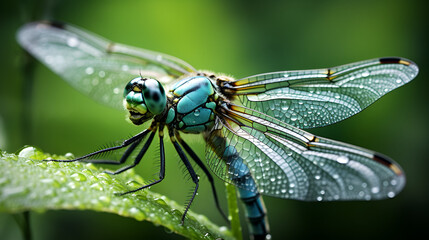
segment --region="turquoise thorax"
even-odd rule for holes
[[[168,112],[166,123],[169,124],[173,124],[176,129],[189,133],[200,133],[208,129],[213,125],[213,121],[215,116],[213,112],[216,106],[216,102],[213,102],[215,92],[212,83],[207,77],[201,76],[192,77],[186,78],[176,83],[170,91],[173,96],[173,103]]]

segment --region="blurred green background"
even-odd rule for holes
[[[309,131],[316,134],[376,150],[393,158],[403,167],[407,176],[407,184],[403,192],[393,199],[383,201],[311,203],[265,197],[273,239],[307,239],[311,238],[344,239],[401,239],[428,235],[429,195],[428,92],[428,7],[425,1],[410,0],[314,1],[291,0],[287,1],[199,1],[195,0],[173,1],[102,0],[36,1],[4,1],[0,13],[0,148],[13,153],[26,143],[36,146],[47,152],[63,154],[71,151],[77,156],[91,151],[102,145],[128,136],[142,130],[124,121],[125,113],[98,104],[76,91],[40,63],[34,64],[34,83],[23,80],[32,68],[22,69],[27,58],[14,39],[19,26],[32,19],[48,18],[68,22],[82,27],[114,41],[170,54],[188,62],[198,69],[206,69],[230,74],[237,78],[272,71],[328,67],[383,56],[402,56],[414,61],[420,66],[420,73],[413,82],[389,94],[360,114],[338,124]],[[35,239],[183,239],[147,222],[139,222],[109,214],[77,211],[42,212],[30,215]],[[184,179],[178,167],[178,158],[171,145],[167,142],[167,176],[164,182],[150,189],[164,194],[180,203],[184,203],[193,185]],[[204,214],[221,226],[225,224],[215,209],[209,186],[205,178],[192,208],[193,211]],[[0,213],[0,239],[22,239],[17,225],[10,215]],[[146,177],[157,171],[152,165],[154,152],[136,168]],[[188,140],[200,156],[204,157],[204,145],[200,137],[188,136]],[[217,186],[224,208],[225,204],[223,184],[218,180]]]

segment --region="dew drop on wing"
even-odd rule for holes
[[[79,40],[77,38],[73,37],[72,37],[68,39],[67,40],[67,44],[68,46],[74,48],[72,47],[77,47],[79,44]]]
[[[362,77],[368,77],[370,73],[368,72],[370,71],[365,71],[362,73]]]
[[[373,187],[372,186],[371,191],[373,194],[377,194],[379,191],[380,190],[379,187]]]
[[[88,67],[85,69],[85,73],[88,75],[90,75],[94,73],[94,68],[90,67]]]
[[[343,164],[347,164],[349,162],[349,158],[346,156],[340,156],[337,158],[337,162]]]
[[[127,65],[122,65],[122,68],[121,66],[122,71],[128,71],[129,70],[129,66]]]
[[[93,86],[97,86],[99,82],[100,81],[96,78],[94,78],[91,83],[92,83]]]

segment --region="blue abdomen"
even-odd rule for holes
[[[210,129],[213,125],[215,116],[214,111],[216,106],[215,99],[217,95],[211,82],[207,77],[201,76],[196,76],[183,79],[174,85],[170,92],[174,96],[171,100],[172,104],[168,112],[166,123],[171,124],[178,130],[188,133],[200,133]]]
[[[233,145],[228,145],[225,140],[220,134],[212,133],[208,142],[221,160],[224,161],[227,168],[228,177],[234,185],[238,186],[237,191],[238,189],[239,196],[243,203],[246,211],[246,216],[248,220],[249,228],[254,240],[265,239],[269,238],[269,226],[263,201],[258,191],[256,183],[251,174],[250,170],[236,149]]]

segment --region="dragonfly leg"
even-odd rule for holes
[[[85,160],[85,162],[99,164],[104,164],[119,165],[124,163],[139,144],[143,138],[141,138],[133,143],[126,151],[121,157],[120,161],[110,160]]]
[[[172,129],[169,129],[170,138],[178,154],[188,171],[190,175],[192,180],[195,184],[195,188],[191,197],[191,198],[185,208],[185,210],[182,216],[181,223],[183,225],[186,215],[197,193],[199,185],[199,178],[195,172],[186,155],[176,140],[174,133]]]
[[[105,170],[104,172],[109,174],[114,175],[121,173],[138,165],[144,155],[147,151],[149,147],[153,140],[154,136],[156,132],[156,129],[154,129],[149,137],[145,143],[143,147],[139,153],[136,157],[133,164],[124,167],[117,170],[113,172]],[[128,154],[129,156],[129,153]]]
[[[214,196],[215,204],[218,210],[222,216],[225,220],[225,221],[229,223],[229,221],[226,215],[221,208],[218,199],[217,193],[215,187],[214,180],[212,176],[209,171],[198,156],[197,155],[181,137],[178,132],[176,135],[177,140],[182,146],[185,150],[197,164],[203,171],[207,177],[209,182],[211,185],[213,196]]]
[[[165,175],[165,154],[163,138],[163,127],[161,127],[159,132],[160,148],[160,168],[159,179],[148,184],[133,190],[122,193],[119,195],[123,195],[135,192],[149,187],[161,182],[164,179]],[[152,137],[152,139],[155,132],[153,132],[150,137]]]
[[[108,152],[117,150],[125,147],[131,144],[137,142],[135,141],[139,142],[149,133],[150,129],[151,128],[148,128],[136,135],[122,142],[122,144],[104,149],[99,150],[81,157],[69,160],[64,160],[46,159],[43,161],[63,162],[69,162],[82,161],[90,157]],[[107,162],[103,162],[100,161],[96,163],[105,163]],[[134,146],[132,144],[132,146],[130,148]],[[125,161],[125,160],[126,159],[122,160]]]

